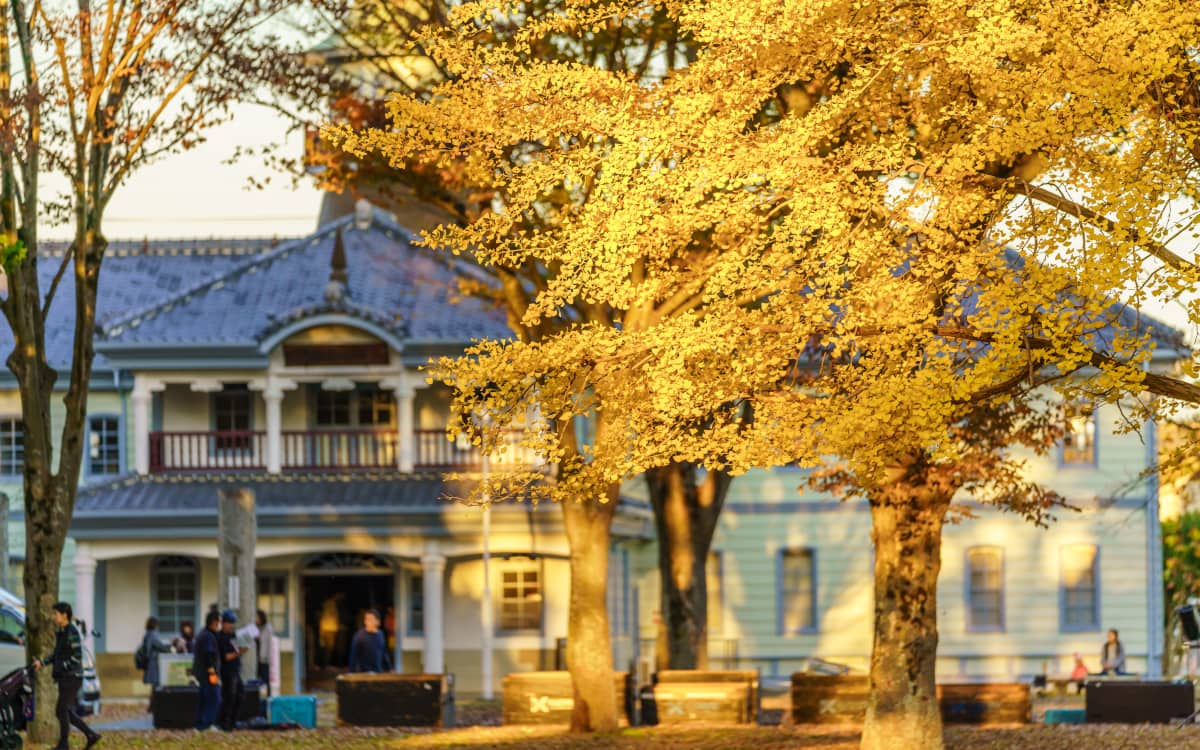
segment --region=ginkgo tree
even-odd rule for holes
[[[1133,311],[1148,300],[1192,289],[1200,274],[1172,245],[1195,216],[1196,75],[1192,58],[1200,40],[1200,8],[1184,0],[1123,4],[945,0],[902,7],[870,0],[765,0],[661,3],[698,47],[694,61],[652,84],[600,65],[537,59],[529,50],[545,34],[589,35],[600,25],[647,14],[649,4],[618,0],[573,5],[553,15],[530,19],[502,45],[478,45],[478,29],[502,19],[509,3],[470,3],[450,14],[448,32],[429,40],[429,49],[455,77],[427,100],[395,98],[390,131],[334,133],[352,151],[378,150],[394,160],[465,164],[475,182],[501,184],[511,200],[466,226],[444,226],[428,235],[433,244],[501,264],[536,262],[555,269],[527,308],[525,322],[553,319],[576,302],[611,307],[611,321],[583,319],[540,342],[483,343],[447,370],[459,384],[492,383],[486,392],[464,386],[458,407],[504,416],[535,413],[529,441],[552,461],[564,459],[561,426],[597,407],[603,422],[572,480],[545,491],[562,499],[589,495],[670,458],[736,471],[788,462],[817,466],[835,454],[864,488],[908,488],[908,492],[868,492],[877,543],[875,652],[863,747],[940,747],[933,669],[935,577],[909,582],[914,566],[934,565],[947,504],[904,479],[922,466],[960,460],[962,443],[948,438],[967,405],[997,404],[1048,377],[1101,399],[1123,399],[1139,418],[1171,407],[1172,399],[1200,400],[1195,385],[1148,369],[1154,342]],[[555,220],[530,232],[522,220],[550,206]],[[524,161],[507,158],[515,147],[527,149]],[[1136,400],[1146,390],[1168,398]]]

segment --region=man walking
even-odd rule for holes
[[[221,700],[219,681],[220,659],[217,637],[220,626],[220,613],[208,612],[205,621],[205,627],[195,639],[193,649],[193,674],[199,685],[198,713],[195,727],[199,732],[211,728],[217,718]]]
[[[238,718],[243,692],[243,683],[241,675],[241,655],[249,649],[237,645],[235,627],[237,620],[236,614],[228,609],[221,614],[221,630],[217,637],[218,649],[220,657],[220,673],[222,689],[219,726],[226,731],[233,731]]]
[[[366,612],[363,619],[363,628],[356,633],[351,643],[349,662],[349,670],[354,673],[379,673],[387,671],[389,662],[387,657],[386,640],[384,635],[380,630],[380,620],[379,613],[373,609]]]
[[[56,716],[59,723],[59,741],[53,750],[69,750],[69,732],[72,725],[79,729],[87,739],[86,749],[91,750],[102,737],[90,729],[77,712],[77,701],[83,678],[83,664],[82,637],[78,629],[72,624],[73,614],[71,605],[65,602],[59,602],[52,606],[51,619],[56,628],[55,646],[51,656],[34,660],[33,665],[36,671],[49,664],[52,668],[52,676],[58,687],[58,695],[56,707]]]

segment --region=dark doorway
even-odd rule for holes
[[[350,642],[355,632],[361,627],[363,614],[370,609],[375,609],[386,619],[394,604],[394,576],[390,574],[322,573],[303,576],[303,609],[305,628],[305,689],[333,689],[336,677],[347,670]]]

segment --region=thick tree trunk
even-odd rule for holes
[[[881,497],[871,497],[872,535],[875,547],[874,612],[874,640],[870,668],[870,693],[861,743],[862,750],[939,750],[943,747],[941,718],[935,684],[935,661],[938,642],[936,592],[940,563],[941,534],[948,500],[890,490]]]
[[[571,732],[611,731],[617,728],[618,716],[613,674],[611,641],[606,597],[611,529],[617,501],[616,487],[609,490],[607,503],[590,500],[562,503],[565,528],[570,548],[570,587],[566,657],[574,689],[574,707],[571,719]]]
[[[698,467],[691,463],[676,462],[667,466],[647,471],[645,475],[656,523],[661,591],[661,625],[666,638],[659,638],[658,669],[708,669],[707,592],[706,565],[717,523],[731,479],[726,472],[708,472],[702,484],[697,484]]]

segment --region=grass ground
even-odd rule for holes
[[[211,750],[219,747],[234,750],[415,750],[422,748],[457,750],[622,750],[637,748],[655,748],[687,750],[855,750],[858,740],[857,728],[803,726],[791,728],[763,727],[736,728],[712,726],[683,729],[635,728],[608,735],[584,737],[565,734],[562,730],[509,727],[477,727],[438,732],[412,732],[335,729],[281,733],[242,732],[232,735],[159,732],[151,733],[110,733],[100,746],[106,750],[131,748],[162,750]],[[1030,726],[994,729],[948,729],[945,742],[948,750],[1170,750],[1200,747],[1200,726],[1180,730],[1169,726]]]

